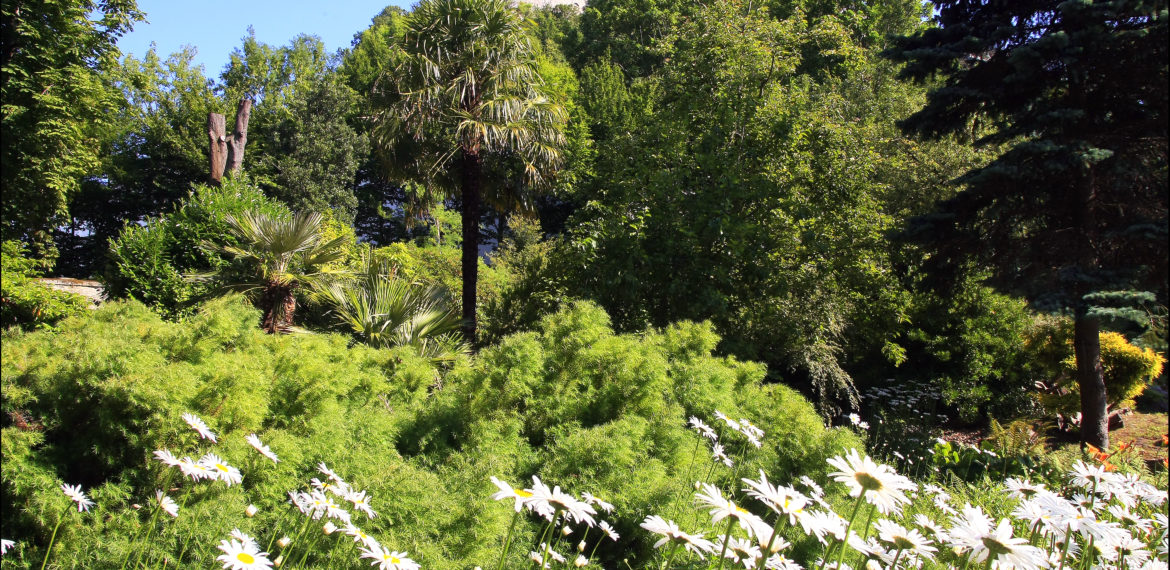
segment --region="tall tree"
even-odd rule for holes
[[[282,201],[296,211],[333,209],[346,223],[352,220],[356,206],[353,184],[359,162],[367,151],[367,140],[347,122],[357,98],[337,70],[340,58],[327,53],[321,40],[314,36],[300,35],[292,39],[287,46],[276,47],[257,41],[252,32],[232,54],[230,64],[221,76],[226,106],[234,111],[236,103],[246,96],[255,99],[248,125],[247,172],[269,195]]]
[[[474,343],[476,324],[476,290],[479,256],[479,226],[485,179],[485,160],[520,160],[527,185],[544,185],[560,163],[567,115],[562,105],[549,99],[543,91],[525,18],[506,0],[423,0],[410,15],[399,48],[402,60],[385,87],[391,101],[378,114],[374,140],[396,159],[389,161],[402,177],[447,190],[457,187],[462,209],[462,296],[464,328],[467,339]]]
[[[982,144],[1006,144],[1008,149],[989,165],[970,171],[961,180],[964,190],[910,227],[909,236],[929,247],[928,266],[938,275],[952,276],[983,268],[992,269],[992,282],[1049,309],[1071,309],[1075,317],[1074,344],[1081,397],[1083,441],[1104,448],[1108,443],[1106,400],[1098,336],[1103,309],[1097,299],[1117,299],[1116,291],[1155,290],[1165,303],[1167,240],[1167,2],[1159,0],[984,2],[935,0],[937,27],[900,39],[889,55],[906,63],[902,75],[919,81],[940,77],[943,84],[930,93],[926,106],[904,121],[905,130],[929,139],[974,129],[986,133],[977,141]]]
[[[98,166],[98,129],[103,125],[115,100],[114,92],[96,71],[117,61],[116,39],[143,18],[133,0],[73,0],[54,2],[35,0],[6,1],[0,9],[0,98],[3,118],[0,127],[0,180],[5,196],[0,224],[5,239],[19,238],[34,243],[39,254],[52,252],[51,229],[64,221],[69,196],[78,190],[82,177]]]

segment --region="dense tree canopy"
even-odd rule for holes
[[[35,257],[58,250],[58,273],[103,277],[112,295],[138,297],[169,318],[182,318],[213,289],[183,280],[191,272],[244,269],[199,247],[206,240],[238,245],[224,217],[260,205],[271,213],[327,212],[327,238],[346,236],[345,268],[360,272],[363,257],[386,262],[408,281],[436,286],[462,304],[467,331],[482,317],[481,349],[580,298],[600,303],[622,333],[666,326],[681,319],[711,322],[721,335],[720,353],[767,363],[769,380],[791,384],[814,397],[825,416],[860,406],[858,391],[889,378],[934,386],[951,414],[966,421],[1028,410],[1043,372],[1027,366],[1037,310],[1078,310],[1091,321],[1164,349],[1166,174],[1165,2],[993,3],[820,0],[604,0],[546,8],[490,0],[435,0],[406,10],[388,5],[337,54],[308,32],[271,46],[248,33],[222,70],[195,68],[191,51],[117,59],[112,42],[140,16],[131,2],[15,3],[4,4],[4,238],[19,238]],[[232,115],[244,97],[253,100],[242,173],[228,177],[223,190],[208,187],[207,114]],[[338,319],[300,294],[302,326],[329,330]]]
[[[100,72],[114,65],[118,52],[115,46],[117,38],[143,17],[133,0],[104,1],[74,0],[59,2],[17,0],[4,3],[0,11],[0,95],[3,105],[0,138],[1,183],[5,194],[1,227],[5,239],[25,239],[42,253],[52,251],[51,230],[66,219],[68,198],[77,191],[83,175],[91,174],[100,162],[98,139],[117,103],[116,93]]]
[[[1120,0],[1109,2],[1041,2],[1001,3],[938,2],[940,26],[901,40],[890,53],[905,64],[903,75],[920,81],[939,76],[944,83],[931,91],[927,105],[904,122],[906,130],[930,138],[970,130],[973,122],[982,122],[980,143],[1003,143],[1009,147],[990,164],[971,171],[961,180],[965,190],[911,228],[913,238],[929,247],[928,269],[949,276],[990,267],[993,283],[1050,308],[1070,308],[1076,315],[1075,343],[1082,400],[1082,439],[1103,448],[1108,442],[1098,334],[1102,294],[1151,289],[1165,303],[1167,244],[1167,3]]]

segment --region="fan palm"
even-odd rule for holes
[[[391,174],[453,189],[457,185],[462,206],[462,313],[467,340],[474,341],[476,324],[476,286],[478,274],[480,205],[484,197],[484,159],[494,157],[520,161],[528,186],[542,186],[561,163],[567,114],[563,106],[544,95],[527,29],[527,22],[509,0],[422,0],[410,16],[396,55],[398,61],[380,110],[374,135],[382,151],[390,155]]]
[[[265,214],[246,212],[238,217],[228,215],[227,220],[232,232],[239,241],[239,245],[207,246],[252,266],[255,270],[254,279],[227,287],[246,292],[259,292],[257,303],[263,312],[262,327],[271,333],[291,328],[296,308],[295,289],[331,271],[326,265],[341,258],[345,252],[340,248],[345,238],[341,237],[326,241],[321,234],[322,215],[318,213],[295,214],[291,219],[274,218]]]
[[[316,295],[333,307],[331,311],[342,325],[350,328],[360,340],[375,347],[412,346],[423,356],[439,362],[451,360],[468,350],[459,333],[461,321],[458,311],[452,307],[448,295],[441,287],[413,284],[397,277],[395,268],[387,264],[374,262],[367,256],[364,271],[354,279],[338,279],[317,288]]]

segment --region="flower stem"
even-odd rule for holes
[[[45,568],[52,551],[52,547],[54,546],[56,536],[59,528],[63,521],[66,514],[73,506],[72,504],[68,504],[58,517],[58,521],[54,527],[49,544],[48,545],[44,559],[41,566],[41,570]]]
[[[722,570],[725,564],[726,559],[724,556],[729,542],[732,529],[735,522],[735,518],[729,516],[727,528],[725,532],[725,538],[719,555],[720,561],[719,570]]]
[[[154,509],[154,510],[148,523],[147,531],[144,540],[145,544],[149,544],[150,537],[153,533],[159,512],[161,511],[161,504]],[[135,561],[134,568],[136,568],[140,565],[142,556],[145,548],[144,544],[143,549],[140,549]]]
[[[756,570],[763,570],[771,553],[771,548],[778,534],[782,520],[782,515],[778,512],[773,523],[773,531],[762,553],[759,561],[756,567]]]
[[[498,570],[503,570],[503,566],[509,550],[511,542],[512,534],[520,513],[520,511],[516,510],[512,518],[504,543],[504,547],[498,565]]]
[[[672,547],[670,552],[660,568],[660,570],[665,570],[672,561],[676,553],[679,546],[678,542],[673,542]]]

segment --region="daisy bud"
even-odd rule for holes
[[[138,504],[133,504],[132,503],[131,508],[135,510],[140,510],[142,507],[142,505]]]
[[[283,555],[279,555],[273,562],[273,567],[277,568],[281,567],[284,561]]]
[[[250,518],[255,516],[259,509],[254,505],[250,504],[245,510],[245,515]]]
[[[284,536],[277,541],[278,546],[283,549],[288,547],[291,543],[291,538],[287,536]]]
[[[581,540],[577,546],[579,552],[583,552],[586,547],[586,544],[584,540]]]
[[[569,536],[573,531],[570,526],[565,526],[562,528],[562,532],[564,536]]]
[[[585,566],[588,564],[588,560],[582,555],[579,555],[576,559],[574,563],[575,567],[580,568]]]
[[[324,532],[328,535],[331,534],[337,530],[337,527],[331,521],[326,523],[323,527]]]

